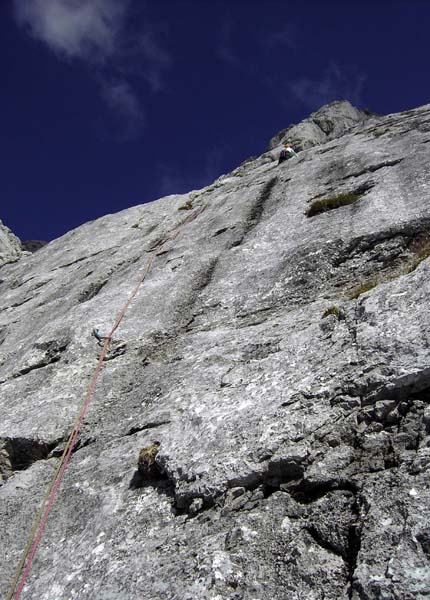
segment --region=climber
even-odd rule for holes
[[[285,161],[286,160],[292,157],[298,157],[298,155],[290,144],[284,144],[284,147],[281,152],[279,158],[278,165]]]
[[[109,336],[102,336],[98,328],[94,328],[92,332],[93,336],[97,339],[99,345],[103,345],[103,342],[108,339],[109,339]]]

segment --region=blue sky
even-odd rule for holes
[[[166,195],[198,189],[252,155],[263,153],[271,136],[329,101],[346,98],[354,104],[383,114],[409,109],[429,102],[429,53],[430,2],[417,0],[279,1],[58,0],[3,0],[0,6],[0,58],[1,78],[0,109],[1,219],[22,239],[52,239],[88,220]]]

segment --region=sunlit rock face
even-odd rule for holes
[[[430,143],[430,106],[382,117],[367,115],[341,102],[316,111],[325,137],[298,145],[299,155],[277,166],[278,141],[269,152],[245,163],[207,188],[132,208],[84,225],[0,271],[0,595],[5,596],[35,515],[73,423],[101,350],[91,330],[107,333],[153,255],[154,265],[116,332],[82,430],[22,595],[23,599],[178,600],[319,600],[422,599],[430,596],[430,308]]]
[[[10,229],[3,224],[0,219],[0,266],[7,263],[14,262],[19,259],[22,253],[21,244],[20,240],[12,233]]]
[[[276,134],[270,141],[269,146],[269,150],[287,142],[293,144],[296,148],[300,150],[324,143],[332,139],[340,137],[353,127],[362,126],[368,121],[372,122],[379,117],[367,110],[356,109],[347,100],[333,102],[324,106],[299,124],[292,125]]]

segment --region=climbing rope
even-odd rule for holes
[[[117,317],[111,330],[106,338],[92,377],[82,402],[73,428],[56,469],[46,492],[39,510],[33,523],[31,531],[24,549],[6,600],[19,599],[29,573],[33,560],[50,512],[72,453],[100,373],[113,335],[119,326],[129,307],[149,273],[155,260],[155,254],[151,253],[142,275],[135,288]],[[176,239],[182,227],[192,221],[204,210],[205,206],[201,206],[185,219],[168,235],[158,248],[158,250],[169,241]]]

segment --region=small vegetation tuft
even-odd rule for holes
[[[370,280],[363,282],[360,284],[350,292],[349,296],[348,296],[350,300],[356,299],[361,295],[372,289],[378,285],[378,281],[375,279],[371,280]]]
[[[192,200],[188,200],[185,204],[179,207],[178,210],[191,210],[193,209]]]
[[[348,298],[351,300],[357,299],[361,295],[377,286],[377,285],[390,282],[398,277],[411,273],[417,268],[422,261],[430,257],[430,235],[429,233],[418,235],[412,242],[409,247],[412,256],[399,268],[398,268],[393,272],[383,275],[381,274],[361,283],[348,294]]]
[[[323,314],[322,317],[323,319],[331,315],[333,315],[337,317],[337,319],[340,319],[342,316],[342,312],[338,306],[332,305],[334,306],[329,307]]]
[[[373,131],[373,136],[376,138],[380,137],[386,133],[387,133],[388,129],[377,129]]]
[[[325,212],[347,205],[351,204],[357,201],[361,196],[361,194],[352,193],[348,193],[315,201],[311,205],[306,214],[307,217],[311,217],[319,214]]]
[[[412,257],[410,262],[407,267],[407,273],[413,272],[418,266],[421,262],[430,256],[430,235],[427,234],[416,239],[411,243],[410,249],[412,253]]]

